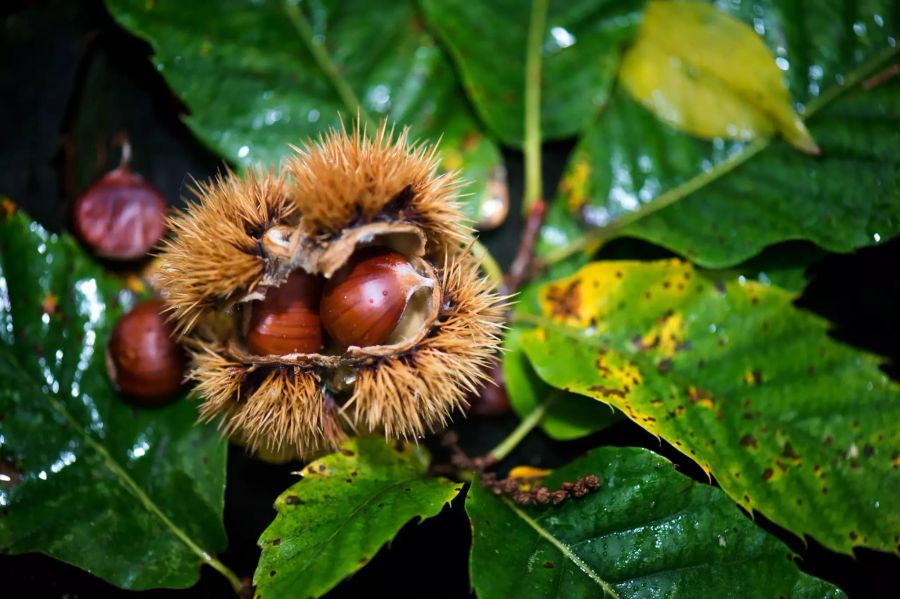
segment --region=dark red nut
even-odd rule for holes
[[[120,319],[114,328],[107,346],[106,358],[108,374],[115,387],[124,395],[151,405],[161,405],[174,398],[182,386],[187,357],[180,345],[174,340],[172,327],[161,314],[163,303],[155,298],[138,305]]]
[[[321,304],[321,316],[323,326],[332,339],[343,345],[365,347],[385,343],[398,324],[412,296],[420,289],[433,287],[433,281],[419,274],[402,254],[382,247],[371,247],[359,251],[325,284]]]
[[[132,172],[125,165],[111,171],[92,184],[75,202],[73,213],[73,225],[76,235],[99,256],[114,260],[132,260],[141,258],[159,241],[166,231],[167,203],[161,192],[142,177]]]
[[[247,347],[252,352],[259,355],[284,355],[294,353],[315,353],[322,349],[322,329],[318,310],[322,286],[320,278],[298,269],[292,272],[282,285],[268,289],[263,300],[253,302],[246,340]]]

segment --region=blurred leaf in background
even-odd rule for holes
[[[829,250],[843,252],[888,240],[900,231],[900,191],[896,177],[900,131],[900,83],[891,80],[872,90],[857,89],[861,81],[877,72],[897,56],[898,14],[891,1],[826,3],[812,10],[788,0],[777,0],[765,6],[750,1],[715,5],[753,29],[768,46],[794,100],[794,109],[800,114],[821,150],[821,156],[803,155],[781,139],[746,142],[724,139],[700,140],[661,121],[620,87],[614,90],[608,108],[594,121],[574,151],[542,235],[541,252],[551,262],[583,249],[592,240],[631,235],[661,245],[705,266],[731,266],[754,255],[769,244],[790,239],[808,239]],[[707,48],[709,54],[730,58],[740,40],[722,39],[720,48]],[[683,47],[696,43],[689,30],[672,29],[668,34]],[[655,52],[656,60],[681,60],[680,51],[667,48]],[[737,73],[746,67],[736,60],[730,68]]]
[[[242,167],[260,162],[275,165],[290,151],[287,144],[300,144],[343,122],[347,127],[358,114],[372,123],[385,117],[398,126],[410,126],[414,137],[435,142],[441,139],[440,150],[446,170],[460,170],[468,182],[467,216],[482,221],[484,205],[506,193],[505,173],[497,146],[481,132],[449,62],[428,31],[414,1],[322,0],[301,3],[293,0],[205,0],[187,5],[171,2],[148,3],[143,0],[107,0],[107,7],[123,26],[152,43],[156,67],[189,109],[186,123],[211,149]]]
[[[578,135],[605,106],[617,70],[622,47],[637,32],[646,0],[579,0],[566,2],[550,2],[546,18],[547,25],[541,36],[542,73],[541,130],[543,139],[557,139]],[[524,138],[524,110],[527,34],[531,15],[530,4],[514,0],[475,2],[463,0],[423,0],[423,6],[429,23],[446,44],[460,71],[467,93],[487,126],[502,143],[520,148]]]

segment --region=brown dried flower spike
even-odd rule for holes
[[[227,431],[253,447],[277,453],[308,456],[338,444],[348,431],[381,431],[393,438],[415,437],[444,424],[484,380],[484,368],[497,348],[504,300],[493,293],[468,251],[472,236],[457,205],[458,180],[450,174],[438,175],[436,150],[409,143],[406,130],[396,138],[383,126],[371,139],[359,131],[334,131],[303,148],[295,148],[282,173],[254,171],[243,178],[230,174],[198,189],[199,203],[172,219],[173,238],[164,244],[159,275],[169,310],[192,355],[196,393],[203,398],[202,416],[209,421],[221,415]]]

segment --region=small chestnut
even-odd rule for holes
[[[321,279],[298,268],[292,272],[284,283],[279,286],[267,289],[264,299],[252,303],[248,329],[245,338],[248,349],[258,355],[282,355],[294,353],[312,353],[320,351],[322,347],[322,330],[318,310],[322,286]]]
[[[99,256],[114,260],[134,260],[142,257],[162,238],[166,228],[167,203],[161,192],[142,177],[130,171],[125,164],[106,174],[94,183],[76,200],[72,215],[73,226],[77,236]]]
[[[383,247],[370,247],[358,251],[325,285],[321,302],[322,325],[331,338],[344,345],[364,347],[383,344],[388,340],[400,321],[413,295],[421,289],[433,288],[434,282],[418,273],[403,254]]]
[[[173,328],[161,314],[163,305],[160,300],[154,299],[142,303],[120,318],[113,330],[107,346],[106,359],[108,373],[113,384],[122,394],[151,405],[162,405],[179,391],[183,383],[186,358],[183,348],[174,341]]]

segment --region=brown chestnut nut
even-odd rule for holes
[[[107,346],[106,358],[108,374],[115,387],[123,394],[152,405],[160,405],[173,398],[182,386],[186,361],[183,349],[174,341],[173,328],[160,313],[164,305],[160,300],[154,299],[140,304],[119,319],[113,330]]]
[[[364,347],[386,343],[398,324],[412,296],[420,289],[433,287],[433,281],[419,274],[402,254],[383,247],[370,247],[359,251],[326,283],[321,300],[321,315],[323,327],[334,340],[343,345]]]
[[[279,286],[267,289],[265,298],[252,304],[248,330],[245,337],[248,349],[258,355],[282,355],[294,353],[317,353],[322,347],[322,331],[318,310],[322,286],[320,278],[299,269],[293,271],[284,283]]]
[[[132,260],[142,258],[163,236],[166,226],[167,202],[158,189],[123,165],[111,171],[92,184],[75,202],[72,217],[75,234],[99,256],[114,260]]]

